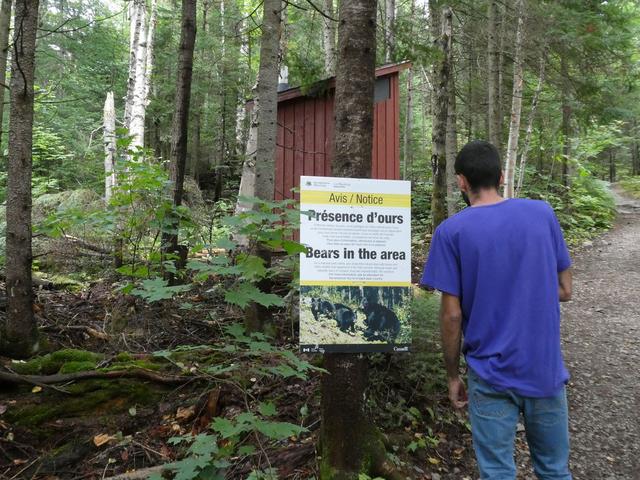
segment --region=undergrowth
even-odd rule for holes
[[[636,198],[640,198],[640,176],[633,177],[629,177],[624,179],[619,182],[622,187],[626,192],[630,194]]]

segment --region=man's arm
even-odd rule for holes
[[[571,300],[572,294],[572,273],[570,269],[566,269],[558,274],[559,290],[559,302],[565,302]]]
[[[464,384],[459,376],[459,368],[461,348],[462,330],[462,312],[459,298],[443,292],[441,300],[440,323],[445,365],[447,374],[449,393],[449,398],[455,408],[463,408],[467,402],[467,397]]]

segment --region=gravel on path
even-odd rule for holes
[[[562,328],[565,360],[572,377],[568,389],[572,443],[571,467],[575,480],[640,480],[640,340],[640,200],[634,200],[622,195],[620,190],[614,186],[613,191],[619,216],[614,229],[591,243],[576,256],[574,267],[574,293],[572,301],[563,305]]]

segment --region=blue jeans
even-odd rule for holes
[[[565,387],[556,397],[540,398],[523,397],[509,391],[500,392],[494,389],[469,368],[468,379],[469,413],[471,423],[473,444],[482,480],[516,480],[516,468],[513,457],[517,422],[521,413],[523,415],[526,434],[535,473],[540,480],[572,480],[568,466],[569,452],[568,414]]]

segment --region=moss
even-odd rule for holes
[[[135,358],[128,352],[119,352],[115,357],[115,361],[118,362],[128,362],[133,360]]]
[[[73,373],[81,371],[93,370],[96,366],[96,363],[91,361],[70,361],[72,362],[67,362],[59,369],[59,373]]]
[[[130,360],[132,361],[120,362],[115,362],[112,366],[102,369],[102,370],[106,371],[123,370],[136,368],[140,368],[144,369],[157,371],[161,369],[162,365],[153,362],[148,360]]]
[[[65,364],[72,362],[79,363],[77,362],[91,363],[93,367],[104,357],[102,355],[87,351],[74,349],[65,349],[56,351],[46,355],[34,358],[25,363],[13,363],[12,368],[18,373],[28,375],[47,375],[54,374],[60,371]]]
[[[70,275],[66,275],[58,273],[54,274],[40,274],[39,277],[50,282],[58,289],[62,289],[68,291],[77,292],[82,290],[88,285]]]
[[[161,391],[146,383],[128,379],[97,379],[80,382],[65,388],[73,395],[71,396],[49,391],[42,396],[37,398],[38,403],[25,404],[13,409],[8,410],[5,414],[6,420],[17,425],[28,427],[37,426],[47,421],[60,418],[83,416],[92,417],[116,413],[122,413],[126,411],[133,405],[147,405],[155,402]]]

